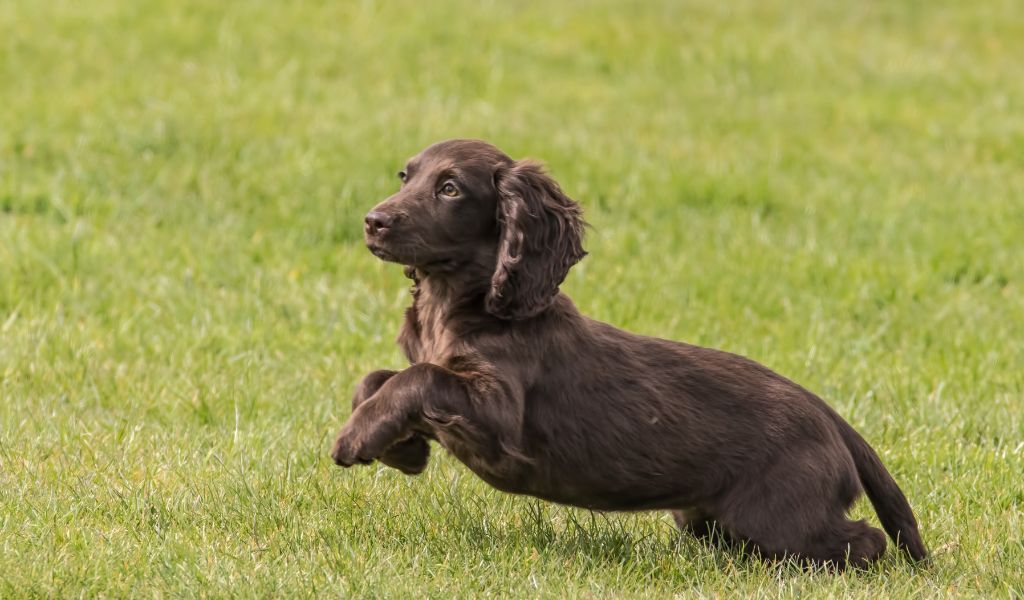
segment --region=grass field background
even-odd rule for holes
[[[1024,593],[1024,10],[1018,2],[338,2],[16,1],[0,3],[0,596],[173,596],[530,597],[799,596],[1010,596]],[[424,145],[448,137],[482,137],[512,154],[543,159],[593,223],[584,260],[563,286],[585,313],[628,329],[747,354],[823,395],[875,446],[911,500],[935,560],[913,569],[891,551],[875,569],[838,576],[752,562],[678,537],[664,514],[597,515],[494,492],[440,450],[425,474],[413,479],[382,467],[337,470],[326,455],[359,376],[372,369],[404,366],[394,339],[409,294],[399,267],[378,262],[361,245],[361,215],[397,188],[396,171]],[[866,501],[854,513],[875,519]]]

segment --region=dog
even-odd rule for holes
[[[770,560],[791,557],[805,563],[836,568],[863,567],[880,558],[887,546],[884,534],[863,520],[849,521],[846,511],[865,490],[885,531],[910,558],[921,561],[928,555],[907,499],[867,442],[818,396],[752,360],[723,351],[633,334],[582,315],[559,287],[571,267],[584,257],[582,210],[534,160],[514,160],[490,144],[476,140],[449,140],[427,147],[400,171],[401,189],[365,215],[364,235],[367,248],[380,259],[404,265],[413,283],[413,298],[397,340],[411,365],[402,371],[376,370],[360,380],[352,401],[352,414],[339,433],[330,455],[342,467],[379,461],[410,475],[424,471],[433,439],[490,485],[503,491],[599,511],[670,510],[681,530],[709,540],[715,533]]]

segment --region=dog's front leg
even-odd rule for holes
[[[420,433],[415,433],[406,439],[395,443],[377,458],[381,462],[408,475],[415,475],[420,473],[426,468],[430,455],[430,446],[426,437]],[[378,370],[368,374],[358,384],[352,399],[352,412],[354,413],[365,401],[374,396],[383,384],[399,372],[391,370]]]
[[[372,395],[355,404],[353,413],[339,434],[331,454],[337,464],[347,467],[357,463],[367,464],[378,458],[389,457],[389,449],[400,450],[402,444],[418,435],[416,428],[423,424],[425,408],[430,413],[432,407],[450,407],[449,412],[457,412],[458,408],[469,403],[465,385],[455,373],[433,364],[421,363],[389,376],[381,375],[382,382]]]

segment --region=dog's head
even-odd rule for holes
[[[569,269],[586,255],[581,246],[584,226],[579,205],[562,193],[557,183],[535,162],[527,160],[515,161],[488,143],[475,140],[451,140],[432,145],[410,160],[399,174],[401,190],[372,209],[365,218],[364,234],[367,247],[379,258],[417,268],[429,274],[451,272],[482,264],[491,273],[484,306],[489,313],[504,319],[522,319],[536,315],[549,307]]]

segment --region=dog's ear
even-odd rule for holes
[[[499,198],[497,212],[500,235],[496,268],[486,300],[486,308],[489,313],[504,319],[524,319],[537,315],[550,305],[570,268],[587,254],[582,248],[584,223],[579,205],[562,193],[558,184],[546,174],[539,163],[528,161],[516,161],[513,166],[500,170],[495,176]]]

